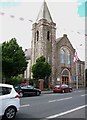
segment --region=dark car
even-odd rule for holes
[[[72,87],[69,87],[71,86],[64,84],[60,84],[62,85],[57,85],[53,88],[53,92],[56,93],[63,93],[72,92]]]
[[[20,85],[18,86],[13,87],[15,88],[15,89],[21,97],[25,96],[34,95],[39,96],[41,94],[41,90],[33,87],[34,86],[28,85]]]

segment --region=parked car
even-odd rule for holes
[[[15,86],[15,89],[21,97],[25,96],[34,95],[39,96],[41,94],[41,90],[33,87],[34,86],[28,85],[18,85],[20,86]]]
[[[60,92],[61,93],[72,92],[72,87],[69,87],[71,86],[64,84],[60,84],[62,85],[57,85],[53,88],[53,92],[56,93]]]
[[[17,93],[12,85],[4,84],[0,83],[0,115],[2,118],[3,116],[5,120],[6,119],[10,120],[14,118],[15,116],[17,111],[19,110],[20,106],[20,97],[18,93]]]

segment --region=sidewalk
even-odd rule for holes
[[[40,92],[42,93],[40,94],[50,94],[54,92],[51,90],[45,90]],[[84,88],[77,88],[79,89],[74,88],[73,91],[84,90],[86,89]]]
[[[50,94],[54,92],[51,90],[47,90],[45,91],[41,91],[41,94]]]

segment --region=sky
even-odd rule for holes
[[[23,49],[23,50],[27,49],[31,47],[32,33],[32,24],[35,23],[36,20],[40,9],[44,0],[0,0],[0,43],[3,43],[4,41],[8,41],[12,39],[12,38],[16,38],[18,43]],[[46,2],[47,4],[53,20],[56,24],[56,38],[62,37],[64,35],[62,34],[67,34],[68,37],[71,43],[76,50],[79,58],[82,60],[85,60],[85,41],[87,38],[87,30],[85,27],[85,21],[87,18],[87,13],[85,12],[86,4],[86,0],[46,0]]]

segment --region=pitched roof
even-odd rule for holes
[[[45,0],[44,1],[42,5],[37,18],[36,21],[37,22],[41,19],[45,19],[49,22],[53,22],[52,18],[46,3]]]
[[[57,44],[63,37],[59,37],[61,38],[57,38],[56,40]]]

